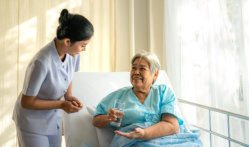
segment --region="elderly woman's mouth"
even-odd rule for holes
[[[134,80],[142,80],[142,77],[133,77]]]

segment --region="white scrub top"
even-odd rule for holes
[[[153,85],[151,88],[149,93],[143,104],[142,104],[132,90],[132,87],[125,87],[113,92],[105,97],[98,105],[94,114],[94,116],[100,115],[102,114],[106,115],[111,107],[112,109],[113,107],[114,101],[118,101],[124,103],[125,103],[124,113],[126,114],[122,117],[121,127],[124,127],[130,125],[134,123],[140,123],[147,122],[158,123],[161,119],[162,114],[166,113],[170,114],[174,116],[178,119],[179,125],[183,124],[183,119],[182,121],[180,113],[178,110],[176,106],[175,100],[176,100],[175,96],[171,89],[165,85]]]
[[[61,127],[62,119],[62,113],[60,109],[44,110],[32,110],[23,108],[20,103],[21,98],[22,94],[29,96],[35,96],[40,99],[51,100],[60,100],[67,91],[68,87],[71,82],[73,77],[73,73],[79,70],[80,58],[80,54],[75,57],[68,55],[67,53],[64,62],[61,61],[57,52],[54,39],[37,53],[29,64],[26,71],[24,83],[23,88],[17,99],[14,110],[13,114],[13,118],[15,122],[17,127],[21,130],[33,133],[47,135],[53,135],[57,134],[57,127]]]

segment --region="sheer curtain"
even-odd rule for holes
[[[249,116],[249,79],[248,41],[249,37],[248,30],[248,0],[173,0],[175,1],[165,0],[165,45],[167,69],[173,85],[176,89],[176,94],[183,99],[218,108],[243,115]],[[249,122],[231,119],[231,137],[248,143],[249,137]],[[213,114],[212,122],[215,124],[212,129],[227,136],[226,121],[225,117],[217,114]],[[208,120],[203,116],[201,111],[194,110],[198,114],[192,120],[194,123],[205,124]],[[227,146],[226,142],[222,141],[218,138],[214,138],[213,146]]]
[[[165,69],[165,65],[163,63],[164,56],[163,43],[164,41],[163,36],[164,32],[162,31],[164,27],[163,24],[164,2],[164,0],[116,0],[116,33],[115,42],[116,46],[115,51],[115,71],[130,71],[130,61],[134,54],[139,52],[146,51],[154,52],[157,55],[163,66],[163,69]]]

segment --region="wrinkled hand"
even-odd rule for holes
[[[145,135],[145,130],[141,128],[135,128],[133,132],[126,132],[128,133],[124,132],[122,132],[115,130],[117,131],[113,131],[118,135],[120,135],[126,137],[130,139],[144,139]]]
[[[76,97],[72,96],[68,96],[64,98],[67,100],[65,101],[70,101],[73,105],[80,108],[80,110],[83,106],[83,105]]]
[[[125,116],[124,112],[119,111],[115,111],[112,107],[111,109],[109,109],[107,116],[108,114],[108,120],[111,122],[116,121],[118,117],[121,118],[123,117],[124,114]]]

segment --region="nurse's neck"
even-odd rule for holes
[[[65,44],[66,39],[61,40],[55,39],[55,44],[57,52],[61,61],[64,62],[66,55],[67,51],[66,42]]]

